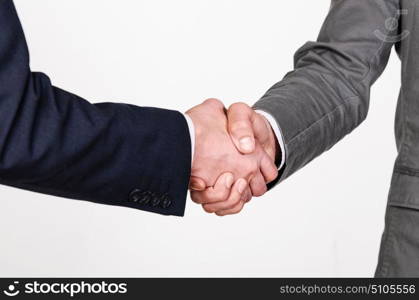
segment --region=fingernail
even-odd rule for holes
[[[225,185],[228,189],[231,188],[232,185],[234,180],[233,176],[231,174],[227,174],[229,175],[226,175],[225,181]]]
[[[238,187],[238,191],[241,195],[242,194],[247,186],[247,182],[243,179],[239,179]]]
[[[201,185],[199,185],[199,184],[195,182],[191,182],[190,187],[191,190],[195,190],[198,191],[202,189]]]
[[[243,137],[245,138],[241,138],[239,142],[240,144],[240,148],[245,151],[253,151],[253,142],[252,138],[248,137]]]

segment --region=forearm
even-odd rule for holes
[[[191,144],[186,121],[180,112],[151,108],[143,108],[126,104],[106,103],[92,104],[77,96],[53,86],[45,74],[31,72],[29,66],[29,56],[23,32],[11,0],[0,1],[0,26],[2,33],[0,44],[0,183],[49,194],[113,205],[121,205],[164,214],[183,215],[191,163]]]
[[[359,125],[365,118],[368,112],[370,87],[384,69],[391,51],[392,44],[379,39],[374,33],[377,29],[388,34],[394,34],[385,27],[385,21],[389,18],[397,15],[398,5],[398,0],[381,2],[377,1],[347,0],[343,1],[333,1],[333,5],[321,31],[317,42],[309,42],[296,53],[295,60],[295,70],[287,75],[283,80],[272,87],[255,105],[255,109],[264,111],[274,116],[284,137],[286,160],[286,168],[281,178],[283,180],[328,149]]]

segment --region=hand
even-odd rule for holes
[[[243,102],[231,105],[227,113],[228,117],[228,129],[232,139],[238,150],[244,154],[254,152],[259,143],[270,158],[270,161],[263,161],[270,166],[275,159],[280,153],[278,144],[272,129],[268,121]],[[204,210],[211,212],[215,211],[217,215],[221,215],[232,214],[240,212],[245,202],[250,201],[252,196],[260,196],[266,192],[266,187],[264,190],[246,189],[242,201],[233,208],[228,210],[224,209],[222,205],[234,201],[238,193],[236,185],[231,190],[227,187],[220,184],[229,174],[224,174],[219,177],[216,185],[203,191],[201,182],[195,179],[195,185],[200,187],[200,192],[192,192],[191,195],[194,201],[203,204]],[[275,172],[265,175],[265,182],[267,183],[273,180],[277,177],[277,171],[275,167]],[[262,164],[261,168],[266,168]]]
[[[224,173],[218,178],[214,187],[210,187],[202,191],[191,191],[191,197],[193,201],[199,204],[202,204],[204,210],[209,213],[214,213],[219,216],[235,214],[239,213],[247,202],[251,199],[252,195],[247,181],[241,178],[236,181],[233,186],[225,184],[226,180],[233,175],[230,173]]]
[[[255,111],[245,103],[236,103],[231,105],[227,112],[228,120],[228,130],[234,143],[239,151],[244,154],[251,153],[255,150],[255,140],[259,141],[258,142],[271,158],[276,160],[280,154],[280,149],[275,135],[268,121],[260,114]]]
[[[213,99],[209,99],[202,104],[197,106],[186,112],[193,121],[195,129],[195,154],[193,160],[191,176],[191,188],[196,190],[197,185],[200,189],[211,187],[220,186],[219,182],[222,178],[225,187],[229,189],[234,181],[240,178],[243,179],[236,182],[234,186],[236,192],[241,195],[239,200],[246,201],[252,193],[260,195],[266,192],[266,178],[272,178],[276,177],[277,171],[272,159],[266,154],[258,143],[255,143],[255,150],[250,154],[243,155],[237,151],[227,131],[227,120],[224,107],[220,101]],[[220,210],[230,209],[237,204],[235,200],[229,203],[227,197],[224,200],[228,205],[206,207],[213,212]],[[192,193],[193,200],[200,203],[211,204],[219,201],[214,197],[203,202],[200,196],[195,193]],[[221,174],[227,172],[231,174],[227,174],[217,181],[217,177]],[[244,181],[251,190],[251,192],[244,187]]]

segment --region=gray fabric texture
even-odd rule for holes
[[[398,101],[395,125],[398,154],[395,165],[388,201],[385,229],[382,238],[378,264],[375,275],[379,277],[419,277],[419,0],[333,0],[329,13],[323,25],[317,41],[307,43],[296,52],[295,59],[295,69],[287,74],[282,81],[276,84],[254,105],[255,109],[266,111],[274,117],[283,134],[286,152],[286,166],[277,182],[281,182],[315,158],[329,149],[354,129],[366,118],[369,106],[370,88],[386,67],[392,48],[395,48],[402,62],[402,84]]]

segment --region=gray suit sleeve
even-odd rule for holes
[[[366,117],[369,105],[370,87],[381,74],[386,66],[392,47],[397,39],[398,29],[397,23],[391,23],[392,18],[398,19],[400,14],[399,0],[333,0],[330,11],[323,25],[317,41],[307,43],[295,54],[295,69],[286,75],[282,81],[276,84],[254,105],[255,109],[262,110],[272,115],[278,123],[284,138],[286,157],[286,166],[277,182],[283,180],[331,147],[361,123]]]

